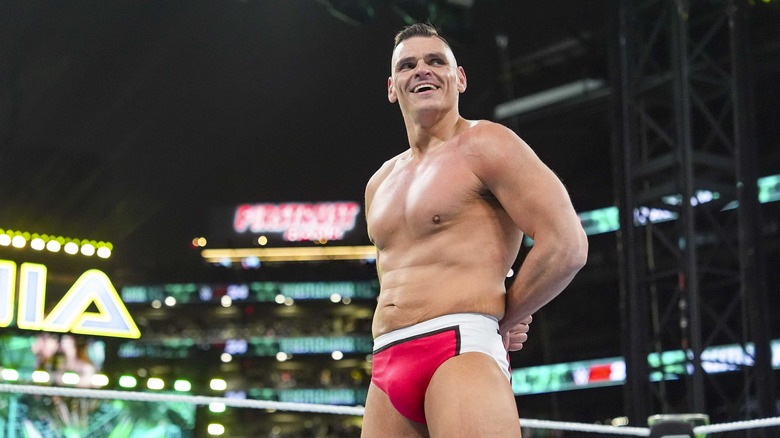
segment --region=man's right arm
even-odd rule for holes
[[[369,180],[366,186],[365,193],[365,212],[368,237],[371,242],[375,244],[371,229],[371,224],[369,218],[369,213],[370,207],[377,189],[379,186],[385,179],[391,170],[397,157],[385,162],[374,174]],[[377,248],[376,259],[377,275],[381,285],[382,276],[379,250]]]
[[[472,160],[475,172],[496,197],[518,228],[534,240],[534,244],[525,259],[512,286],[507,292],[506,311],[500,325],[504,335],[517,328],[525,319],[554,298],[566,287],[586,261],[588,244],[586,236],[564,186],[555,174],[540,160],[529,146],[510,130],[500,125],[489,123],[483,126],[475,136]]]

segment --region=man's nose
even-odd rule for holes
[[[425,62],[421,61],[417,65],[415,69],[415,75],[419,77],[426,76],[430,76],[432,73],[430,67]]]

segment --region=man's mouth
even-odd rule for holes
[[[438,90],[436,89],[440,88],[432,84],[420,84],[416,86],[415,86],[412,91],[414,93],[419,93],[429,91]]]

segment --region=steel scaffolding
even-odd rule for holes
[[[755,128],[751,113],[752,105],[747,1],[619,0],[618,35],[613,58],[615,117],[614,159],[621,227],[618,238],[621,263],[621,311],[627,372],[624,401],[626,414],[634,421],[644,422],[650,414],[695,412],[729,420],[773,416],[774,408],[766,285],[762,260],[756,162]],[[713,363],[701,357],[707,347],[723,344],[738,344],[753,363]],[[736,385],[726,380],[735,373],[708,373],[707,367],[714,366],[741,371],[742,380]],[[683,351],[682,360],[666,360],[663,351]],[[651,352],[660,354],[652,364],[647,361]]]

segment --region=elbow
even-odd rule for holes
[[[587,236],[583,228],[578,223],[577,226],[560,229],[558,233],[546,235],[537,235],[533,245],[540,259],[552,263],[561,274],[567,276],[573,276],[586,265],[588,256],[588,241]]]
[[[579,264],[578,270],[585,266],[587,262],[589,245],[586,233],[585,233],[584,229],[580,228],[580,236],[578,240],[577,249],[577,261]]]
[[[565,264],[573,273],[577,272],[587,264],[588,252],[588,244],[587,235],[581,227],[578,227],[576,231],[569,240],[565,252]]]

